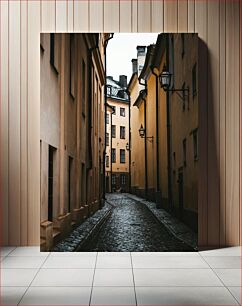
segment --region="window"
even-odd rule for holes
[[[112,124],[111,131],[112,138],[116,138],[116,127],[117,126],[113,125]]]
[[[109,167],[109,156],[106,156],[106,167]]]
[[[120,107],[120,116],[125,117],[125,108]]]
[[[120,149],[120,163],[125,163],[125,150],[124,149]]]
[[[109,114],[106,114],[106,124],[109,124]]]
[[[116,115],[116,106],[112,106],[113,110],[113,115]]]
[[[193,97],[196,96],[197,92],[197,67],[196,63],[193,67],[192,72],[192,89]]]
[[[116,183],[116,175],[114,174],[112,174],[112,185],[115,185]]]
[[[82,113],[85,117],[86,109],[85,110],[86,105],[85,101],[86,95],[86,67],[85,62],[86,61],[82,60],[82,72],[81,77],[82,75],[81,83],[82,89],[81,87],[82,95]]]
[[[184,139],[183,142],[183,164],[185,168],[186,166],[186,139]]]
[[[109,146],[109,133],[106,133],[106,145]]]
[[[54,158],[56,150],[54,147],[50,146],[49,145],[48,160],[48,221],[53,221],[53,207],[54,189],[54,172],[55,168],[54,161],[55,158]]]
[[[198,131],[197,129],[193,131],[193,144],[194,156],[194,160],[198,160]]]
[[[121,174],[120,176],[121,180],[121,184],[124,185],[126,184],[126,175],[125,174]]]
[[[173,152],[173,172],[174,176],[176,172],[176,154],[177,153]]]
[[[107,85],[106,90],[107,88],[107,95],[110,96],[111,94],[111,86]]]
[[[120,139],[125,139],[125,127],[124,126],[120,126]]]
[[[112,163],[116,163],[116,149],[112,148],[112,158],[111,156],[112,160]]]
[[[181,53],[182,59],[184,57],[185,51],[185,38],[184,34],[181,34]]]
[[[74,53],[74,36],[72,35],[70,35],[70,94],[73,99],[75,98],[75,70]]]
[[[54,35],[52,32],[50,35],[50,63],[54,68],[54,50],[55,44]]]

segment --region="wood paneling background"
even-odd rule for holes
[[[198,32],[201,42],[200,47],[199,94],[200,116],[199,129],[200,133],[199,226],[199,246],[208,246],[239,245],[240,239],[240,86],[240,1],[198,0],[47,0],[15,0],[9,1],[1,0],[0,12],[1,22],[1,147],[1,196],[2,238],[4,245],[39,245],[40,195],[40,46],[40,32],[81,32],[85,31],[96,32]]]

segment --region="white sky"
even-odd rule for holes
[[[128,83],[132,74],[132,65],[131,61],[133,58],[137,58],[137,54],[136,45],[142,45],[147,46],[156,42],[158,34],[156,33],[138,33],[131,34],[133,33],[115,33],[113,38],[108,42],[107,51],[107,76],[113,76],[115,80],[119,80],[119,75],[127,75]]]

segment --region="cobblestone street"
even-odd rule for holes
[[[114,251],[118,252],[123,251],[128,251],[132,252],[139,251],[149,252],[162,251],[193,251],[193,249],[178,239],[169,232],[162,223],[159,222],[149,209],[143,203],[135,201],[124,194],[117,194],[107,195],[108,203],[114,207],[111,215],[103,225],[100,230],[85,246],[81,251]]]

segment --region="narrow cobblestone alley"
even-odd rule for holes
[[[193,249],[175,237],[159,222],[148,208],[142,203],[129,198],[127,194],[123,194],[115,193],[117,194],[107,195],[108,203],[114,207],[111,216],[103,225],[100,230],[80,251],[110,251],[119,252],[128,251],[133,252],[142,251],[146,252],[165,251],[193,251]]]

